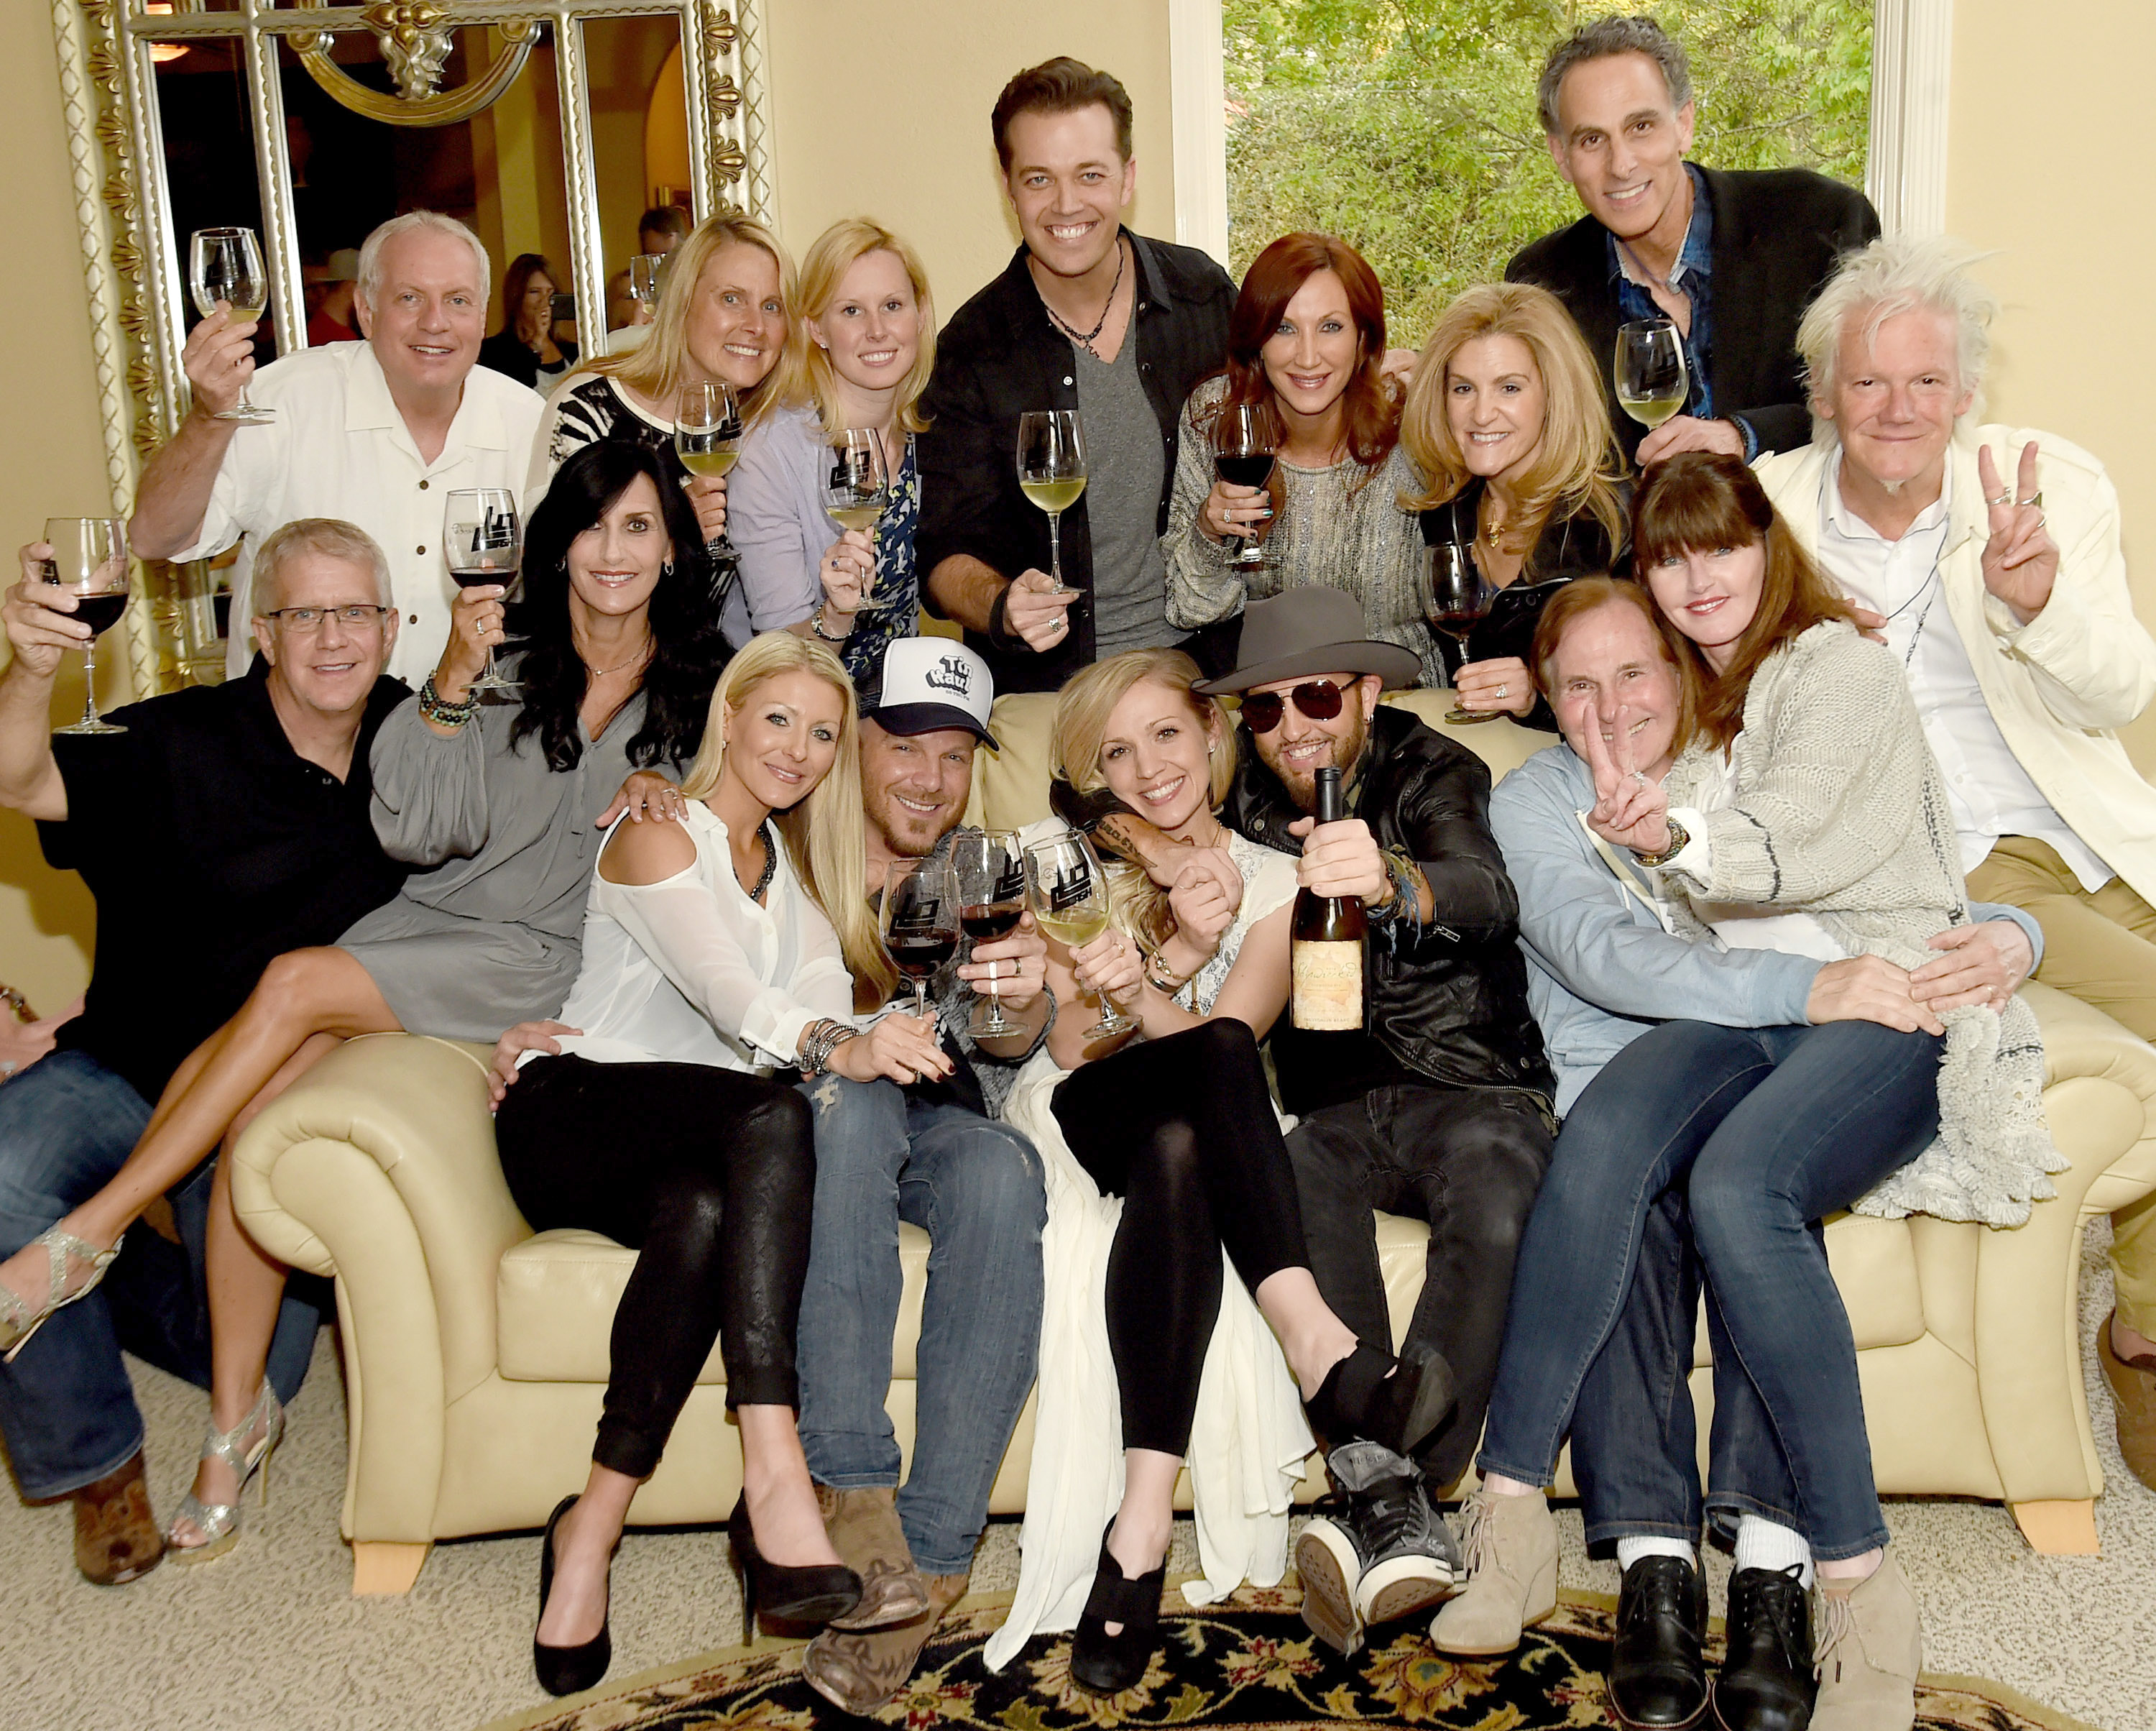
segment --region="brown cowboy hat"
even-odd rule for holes
[[[1343,672],[1379,675],[1386,689],[1412,686],[1420,675],[1420,658],[1406,648],[1368,639],[1360,603],[1345,591],[1320,585],[1291,589],[1248,607],[1240,638],[1237,667],[1229,675],[1197,686],[1196,691],[1209,696],[1241,692],[1262,685],[1310,675]]]

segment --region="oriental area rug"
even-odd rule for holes
[[[1298,1616],[1299,1593],[1291,1586],[1243,1590],[1220,1605],[1163,1613],[1163,1649],[1139,1686],[1111,1700],[1096,1700],[1070,1684],[1068,1638],[1040,1636],[998,1675],[983,1667],[982,1646],[1004,1615],[1009,1594],[973,1595],[947,1615],[927,1646],[907,1692],[869,1721],[851,1718],[824,1702],[799,1676],[800,1643],[758,1642],[627,1679],[483,1728],[486,1731],[824,1731],[878,1723],[916,1731],[942,1725],[1032,1731],[1127,1725],[1229,1728],[1364,1723],[1432,1726],[1455,1731],[1580,1731],[1612,1725],[1601,1677],[1614,1619],[1614,1600],[1567,1592],[1556,1614],[1502,1660],[1458,1663],[1433,1651],[1418,1621],[1378,1632],[1391,1637],[1344,1661],[1311,1637]],[[1917,1693],[1917,1731],[2089,1731],[2003,1687],[1983,1680],[1927,1674]],[[1719,1623],[1709,1651],[1718,1660]]]

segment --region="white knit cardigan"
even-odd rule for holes
[[[1891,652],[1839,621],[1814,626],[1769,657],[1753,675],[1729,758],[1736,771],[1734,801],[1706,817],[1708,881],[1671,871],[1671,912],[1684,936],[1719,943],[1686,901],[1750,902],[1811,915],[1849,955],[1873,954],[1908,968],[1935,958],[1927,939],[1968,917],[1966,891],[1951,809],[1906,682]],[[2006,1227],[2025,1222],[2033,1200],[2056,1194],[2046,1174],[2066,1169],[2043,1119],[2044,1054],[2034,1014],[2017,995],[1999,1012],[1975,1005],[1949,1011],[1939,1077],[1939,1135],[1924,1152],[1851,1205],[1855,1211],[1895,1219],[1915,1212]],[[1696,806],[1718,774],[1712,747],[1697,743],[1681,756],[1665,780],[1672,808]]]

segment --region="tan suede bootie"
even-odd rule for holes
[[[1820,1631],[1816,1647],[1817,1696],[1811,1718],[1811,1731],[1910,1731],[1915,1718],[1914,1692],[1922,1659],[1918,1606],[1890,1549],[1876,1571],[1847,1593],[1830,1592],[1822,1582],[1818,1595]]]
[[[1441,1608],[1430,1630],[1433,1644],[1442,1651],[1465,1656],[1485,1656],[1508,1651],[1517,1646],[1524,1627],[1548,1618],[1555,1610],[1558,1547],[1553,1517],[1543,1494],[1497,1495],[1485,1490],[1471,1493],[1464,1502],[1463,1548],[1469,1572],[1468,1585]]]

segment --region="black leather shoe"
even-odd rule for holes
[[[1798,1579],[1796,1572],[1744,1568],[1732,1575],[1728,1596],[1727,1657],[1712,1688],[1714,1717],[1723,1731],[1804,1731],[1810,1721],[1816,1691],[1809,1594]]]
[[[1455,1381],[1445,1358],[1428,1348],[1410,1344],[1399,1358],[1359,1343],[1350,1355],[1334,1364],[1306,1408],[1315,1426],[1332,1447],[1358,1438],[1378,1442],[1394,1454],[1409,1456],[1436,1430],[1455,1404]]]
[[[1635,1731],[1681,1731],[1697,1723],[1707,1708],[1710,1690],[1702,1649],[1707,1621],[1706,1583],[1699,1569],[1684,1558],[1657,1554],[1641,1558],[1624,1572],[1608,1682],[1610,1706],[1620,1723]]]
[[[1097,1697],[1111,1697],[1133,1687],[1143,1679],[1155,1650],[1167,1560],[1140,1577],[1129,1579],[1107,1547],[1107,1533],[1104,1533],[1095,1582],[1071,1641],[1070,1676],[1081,1690]],[[1122,1624],[1119,1632],[1110,1636],[1104,1626],[1111,1621]]]

